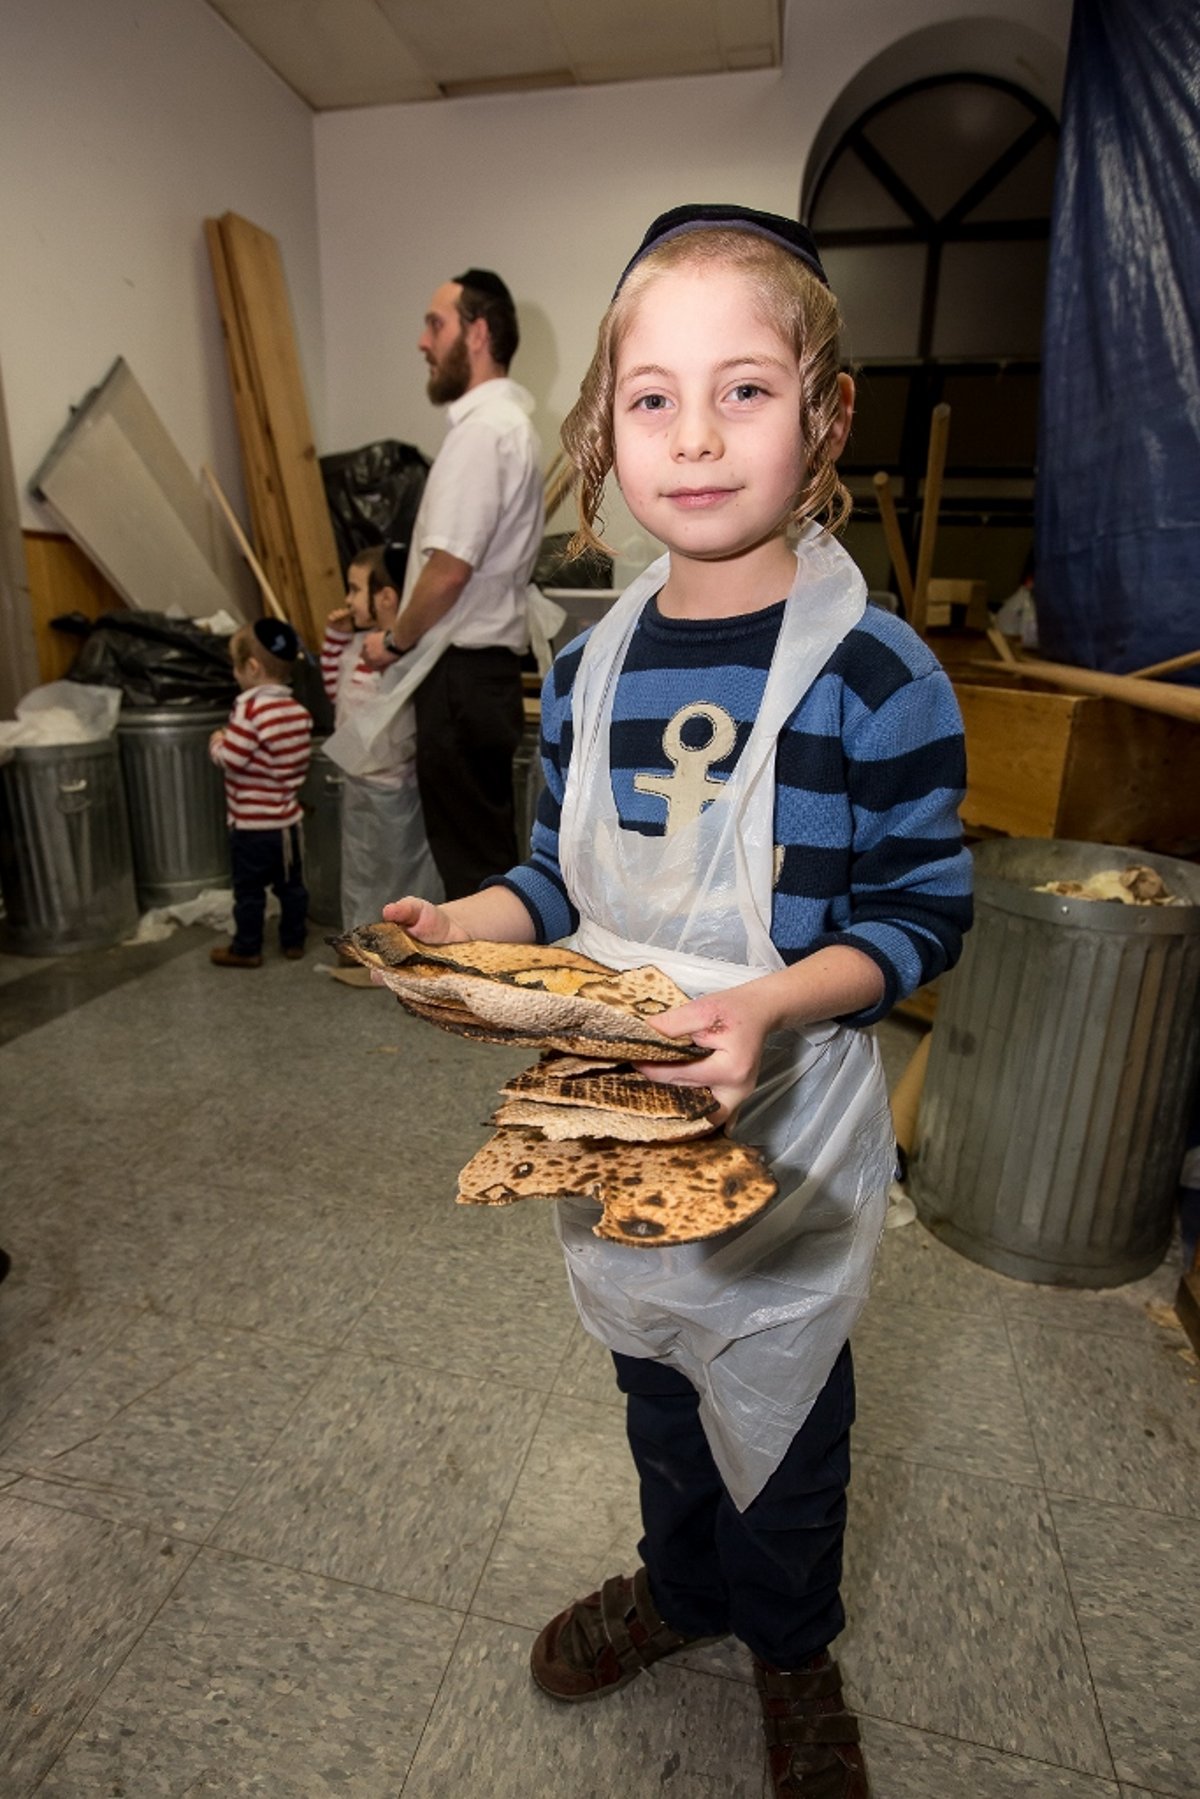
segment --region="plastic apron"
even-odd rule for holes
[[[462,620],[462,599],[423,635],[412,652],[383,672],[379,693],[355,709],[327,740],[324,753],[350,775],[364,775],[376,768],[388,742],[407,731],[415,745],[416,723],[411,699],[452,642]],[[527,619],[533,646],[543,673],[549,665],[551,640],[565,621],[566,613],[530,582],[525,591]],[[511,575],[473,576],[470,601],[476,605],[492,594],[506,594],[512,587]]]
[[[894,1165],[894,1139],[878,1046],[868,1033],[832,1023],[768,1038],[757,1089],[741,1108],[731,1134],[764,1150],[778,1183],[779,1194],[756,1220],[710,1241],[654,1251],[604,1243],[591,1234],[597,1207],[583,1200],[559,1201],[556,1218],[574,1298],[585,1327],[614,1351],[663,1360],[685,1375],[700,1394],[700,1416],[719,1471],[738,1509],[745,1509],[777,1467],[824,1384],[865,1301]],[[581,660],[573,692],[574,740],[560,822],[559,856],[566,884],[584,920],[574,940],[582,951],[618,968],[654,962],[695,998],[785,966],[769,935],[774,869],[774,766],[777,736],[839,642],[862,616],[867,596],[859,571],[834,540],[811,531],[804,539],[758,717],[736,766],[716,799],[667,837],[620,830],[608,760],[613,697],[629,641],[645,604],[666,579],[670,561],[664,557],[639,577],[594,630]]]
[[[445,892],[428,844],[417,781],[413,773],[402,785],[387,785],[346,774],[341,791],[341,914],[344,930],[381,918],[383,906],[407,894],[418,894],[439,904]]]

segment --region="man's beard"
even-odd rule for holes
[[[439,405],[450,403],[462,396],[468,389],[470,378],[470,363],[464,338],[459,337],[444,354],[440,362],[430,369],[427,384],[427,395],[432,404]]]

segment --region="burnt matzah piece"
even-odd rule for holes
[[[696,1140],[668,1145],[597,1144],[574,1140],[551,1144],[531,1130],[513,1126],[498,1130],[469,1162],[460,1175],[459,1203],[505,1205],[527,1198],[581,1197],[600,1200],[605,1212],[593,1230],[596,1236],[633,1247],[665,1247],[714,1237],[758,1214],[778,1190],[760,1151],[717,1132]]]
[[[501,1090],[506,1097],[539,1100],[566,1107],[586,1106],[665,1118],[700,1119],[718,1109],[715,1097],[708,1087],[679,1082],[654,1082],[632,1070],[620,1074],[613,1067],[604,1068],[589,1062],[586,1072],[578,1074],[556,1074],[554,1064],[541,1063],[511,1078]]]
[[[492,1122],[499,1126],[517,1125],[538,1130],[547,1140],[556,1142],[571,1139],[612,1140],[634,1143],[654,1143],[697,1138],[713,1131],[715,1127],[703,1117],[681,1117],[677,1115],[606,1109],[579,1104],[561,1105],[534,1099],[510,1098],[493,1115]]]

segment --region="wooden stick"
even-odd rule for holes
[[[932,567],[943,476],[947,453],[950,417],[950,405],[942,402],[933,408],[922,509],[922,520],[914,584],[913,608],[910,621],[918,634],[925,636],[928,588]]]
[[[993,626],[987,630],[986,635],[1001,662],[1008,664],[1013,664],[1018,660],[1012,647],[999,629]]]
[[[898,583],[906,617],[911,619],[913,608],[913,581],[891,489],[890,475],[885,471],[879,471],[872,477],[888,550]]]
[[[1200,665],[1200,650],[1182,655],[1129,672],[1128,679],[1146,679]]]
[[[1200,689],[1023,658],[1004,665],[1002,672],[1008,677],[1036,679],[1067,690],[1121,701],[1141,708],[1200,723]],[[1000,671],[995,661],[972,657],[966,665],[989,670],[994,674]]]
[[[268,610],[277,618],[286,620],[286,613],[276,596],[215,475],[208,465],[203,465],[201,471],[211,490],[265,599]]]

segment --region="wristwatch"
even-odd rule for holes
[[[395,657],[401,657],[405,652],[395,643],[391,628],[386,628],[382,634],[382,642],[385,652]]]

